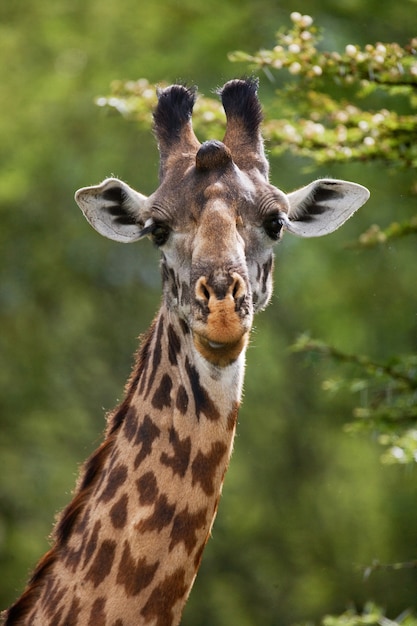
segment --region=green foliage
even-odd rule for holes
[[[229,55],[232,61],[247,62],[255,71],[264,70],[274,83],[277,73],[282,82],[284,69],[291,81],[280,90],[279,106],[293,112],[292,119],[269,120],[265,128],[273,149],[279,153],[290,148],[298,155],[312,157],[320,164],[337,160],[343,161],[380,159],[392,165],[417,167],[417,115],[413,112],[417,107],[417,37],[404,48],[395,43],[359,46],[347,43],[344,52],[321,50],[319,46],[321,38],[311,16],[292,12],[293,28],[278,31],[276,44],[272,50],[262,50],[254,55],[238,52]],[[356,103],[375,94],[379,90],[385,95],[386,107],[376,111],[362,108]],[[398,97],[404,101],[412,113],[406,115],[395,111]]]
[[[294,12],[291,16],[293,27],[280,29],[277,34],[277,43],[271,50],[263,49],[253,55],[241,51],[229,54],[230,61],[247,63],[253,71],[265,71],[272,82],[290,80],[281,87],[276,102],[280,109],[279,120],[274,113],[274,107],[270,108],[263,131],[270,148],[278,154],[290,149],[297,155],[310,157],[319,163],[356,160],[367,161],[375,159],[404,167],[417,167],[417,115],[413,112],[417,107],[417,37],[404,48],[395,43],[360,46],[347,44],[344,53],[320,50],[319,45],[321,38],[311,17]],[[151,121],[151,113],[156,101],[155,88],[150,86],[146,79],[113,83],[110,97],[98,99],[98,103],[116,108],[123,115],[149,125]],[[196,126],[209,136],[217,135],[210,126],[210,122],[219,125],[221,109],[217,101],[210,98],[201,98],[195,109]],[[366,102],[377,90],[383,92],[386,104],[383,109],[372,111],[355,104],[364,98]],[[396,111],[398,104],[411,110],[409,114],[402,114]],[[337,87],[336,94],[332,95],[332,84]]]
[[[387,618],[381,608],[372,603],[367,603],[361,615],[352,609],[338,616],[325,616],[322,621],[322,626],[400,626],[416,626],[417,622],[417,618],[412,616],[411,611],[405,611],[394,620]]]
[[[376,224],[372,225],[369,229],[360,236],[356,246],[371,247],[381,244],[385,244],[391,240],[403,237],[410,234],[417,234],[417,214],[408,220],[400,223],[394,222],[384,229],[382,229]]]
[[[109,96],[96,98],[96,102],[99,106],[108,107],[114,109],[128,120],[137,122],[142,128],[149,129],[152,124],[152,116],[157,100],[157,91],[168,85],[162,82],[157,85],[151,85],[147,79],[142,78],[136,81],[114,81],[111,86],[111,92]],[[200,95],[194,107],[193,123],[196,131],[203,140],[215,137],[221,138],[224,133],[225,125],[224,113],[219,101]]]
[[[295,351],[313,352],[332,359],[340,365],[351,364],[354,370],[336,378],[328,379],[323,382],[323,389],[335,393],[346,389],[358,398],[361,404],[355,408],[353,413],[355,421],[346,426],[346,431],[352,433],[367,431],[376,434],[378,441],[387,448],[382,457],[384,463],[405,463],[417,462],[417,354],[407,355],[396,355],[386,362],[375,362],[366,356],[345,353],[321,341],[313,340],[306,336],[301,336],[293,347]]]

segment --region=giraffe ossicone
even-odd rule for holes
[[[287,195],[270,183],[260,128],[262,117],[255,80],[231,80],[220,91],[227,120],[225,140],[200,143],[194,133],[191,119],[196,92],[178,84],[161,91],[153,120],[160,153],[160,186],[148,198],[114,177],[105,180],[99,185],[78,190],[76,199],[89,223],[102,235],[120,242],[133,242],[149,236],[161,252],[163,292],[162,306],[143,341],[122,402],[109,416],[104,442],[85,464],[71,502],[62,513],[55,528],[52,547],[37,566],[22,595],[4,615],[5,625],[50,625],[163,626],[178,625],[213,524],[232,448],[243,381],[245,354],[254,314],[268,305],[272,292],[273,250],[285,231],[303,237],[321,236],[337,230],[369,197],[369,191],[359,184],[325,178]]]

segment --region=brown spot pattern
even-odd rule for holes
[[[81,606],[79,598],[75,597],[72,600],[71,605],[67,613],[62,622],[62,626],[77,626],[79,613],[81,612]]]
[[[106,626],[106,617],[105,608],[106,600],[103,596],[95,599],[90,612],[89,620],[87,626]]]
[[[152,323],[150,328],[142,339],[142,345],[138,354],[138,361],[137,370],[134,374],[128,396],[126,397],[125,402],[130,403],[133,396],[135,383],[138,384],[138,392],[141,396],[144,391],[146,383],[147,374],[149,370],[149,364],[151,357],[151,346],[154,336],[157,322],[157,318],[155,318]]]
[[[187,437],[181,441],[176,430],[172,427],[169,434],[169,441],[173,448],[174,453],[171,457],[165,452],[162,453],[160,459],[161,463],[172,468],[173,474],[177,474],[181,477],[184,477],[189,464],[191,449],[191,438]]]
[[[52,615],[53,611],[55,611],[60,604],[67,591],[67,586],[60,586],[60,582],[58,580],[54,582],[49,580],[42,598],[42,603],[45,607],[45,611],[48,616]]]
[[[101,474],[102,475],[98,478],[96,486],[95,491],[97,494],[101,493],[103,486],[106,480],[107,476],[109,472],[109,467],[105,468],[103,467]]]
[[[200,383],[200,377],[196,368],[190,364],[188,359],[186,357],[185,366],[189,379],[194,399],[196,416],[199,421],[201,412],[210,420],[214,421],[220,419],[220,414],[216,406],[205,388]]]
[[[147,563],[146,558],[139,558],[136,562],[133,557],[128,542],[125,540],[123,552],[119,565],[116,582],[124,587],[127,596],[135,596],[143,589],[147,587],[152,581],[159,565],[159,560],[151,564]]]
[[[165,494],[161,494],[156,501],[153,513],[147,518],[141,521],[136,525],[136,529],[140,532],[151,532],[155,530],[159,532],[166,526],[170,524],[174,515],[176,504],[170,505]]]
[[[169,549],[171,551],[178,543],[183,542],[188,555],[190,555],[197,542],[196,531],[205,525],[207,517],[207,508],[203,508],[194,513],[189,513],[188,504],[186,508],[175,516],[170,536],[171,538]]]
[[[98,500],[106,503],[113,499],[119,489],[124,483],[126,479],[127,475],[127,468],[124,464],[120,464],[113,468],[108,476],[107,483],[103,491]]]
[[[164,374],[161,379],[160,383],[155,392],[152,398],[152,406],[157,409],[161,410],[165,407],[171,407],[171,401],[172,379],[168,374]]]
[[[74,498],[64,510],[55,529],[54,533],[56,538],[57,544],[61,546],[66,544],[78,521],[90,496],[93,486],[100,482],[105,477],[104,465],[113,448],[114,442],[113,438],[109,437],[90,457],[85,464],[83,473],[78,492]]]
[[[66,567],[74,573],[80,563],[82,555],[85,545],[85,538],[84,538],[78,548],[79,549],[71,548],[67,549],[66,556],[63,556],[63,561]]]
[[[153,348],[152,363],[152,370],[149,379],[147,387],[146,396],[147,397],[153,385],[158,368],[161,361],[162,349],[161,341],[163,330],[164,318],[161,313],[157,326]]]
[[[197,483],[199,483],[204,492],[209,496],[213,495],[214,491],[213,482],[217,467],[226,453],[227,447],[222,441],[217,441],[212,444],[210,452],[206,455],[199,451],[196,456],[192,464],[192,482],[193,486]]]
[[[188,395],[184,386],[180,385],[177,392],[176,403],[176,407],[179,412],[183,415],[185,415],[187,411],[189,402]]]
[[[190,333],[190,328],[186,321],[181,318],[179,321],[180,323],[181,329],[184,335],[186,335]]]
[[[136,408],[134,406],[130,406],[127,411],[126,415],[124,419],[124,426],[123,431],[128,441],[131,442],[134,437],[136,433],[138,422],[138,416]]]
[[[114,528],[119,529],[123,528],[126,524],[127,518],[127,509],[128,499],[127,494],[123,494],[119,499],[113,506],[110,511],[110,517],[112,524]]]
[[[181,343],[179,338],[172,325],[173,324],[169,324],[167,333],[168,335],[168,354],[169,360],[171,365],[177,365],[177,358],[180,352],[181,348]]]
[[[147,602],[141,612],[147,621],[156,620],[155,626],[172,626],[173,618],[173,609],[177,601],[181,599],[187,591],[187,586],[185,583],[185,569],[179,568],[170,575],[167,575],[163,581],[153,590]]]
[[[97,551],[93,562],[86,575],[85,579],[92,582],[95,588],[109,575],[114,560],[116,547],[116,541],[105,538]]]
[[[59,624],[60,621],[64,610],[64,607],[58,607],[51,617],[51,624]],[[53,606],[54,609],[57,607]]]
[[[168,267],[168,270],[170,281],[171,290],[173,298],[176,300],[178,299],[178,293],[177,278],[176,273],[173,269]]]
[[[136,481],[137,489],[138,487],[140,505],[141,504],[144,506],[153,504],[157,497],[159,492],[155,475],[152,471],[148,471]]]
[[[85,568],[92,556],[97,546],[99,533],[101,526],[101,522],[99,519],[95,524],[93,530],[86,546],[84,559],[83,568]]]
[[[136,469],[145,458],[151,453],[154,440],[160,436],[160,430],[153,422],[149,415],[145,415],[143,422],[138,429],[135,441],[135,445],[141,445],[141,448],[135,459],[134,468]]]

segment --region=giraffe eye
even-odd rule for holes
[[[151,233],[152,240],[157,247],[163,246],[167,241],[169,237],[170,233],[170,229],[168,225],[162,222],[154,222]]]
[[[281,231],[283,227],[283,221],[278,214],[273,214],[265,218],[263,223],[263,227],[266,233],[269,237],[275,241],[279,239]]]

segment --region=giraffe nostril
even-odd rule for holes
[[[237,311],[241,306],[247,293],[247,289],[245,281],[238,273],[234,273],[218,277],[217,280],[210,280],[210,278],[200,277],[196,284],[195,291],[196,299],[202,304],[211,308],[216,303],[230,298],[235,304]]]
[[[207,301],[210,299],[210,294],[206,286],[204,285],[202,285],[201,288],[202,293],[204,297]]]
[[[211,295],[206,283],[206,279],[202,277],[197,281],[197,282],[195,291],[197,299],[204,301],[206,303],[208,303],[210,299],[210,295]]]
[[[245,296],[247,291],[245,283],[241,276],[236,273],[232,274],[233,282],[231,286],[232,292],[232,296],[235,301],[241,299]]]

